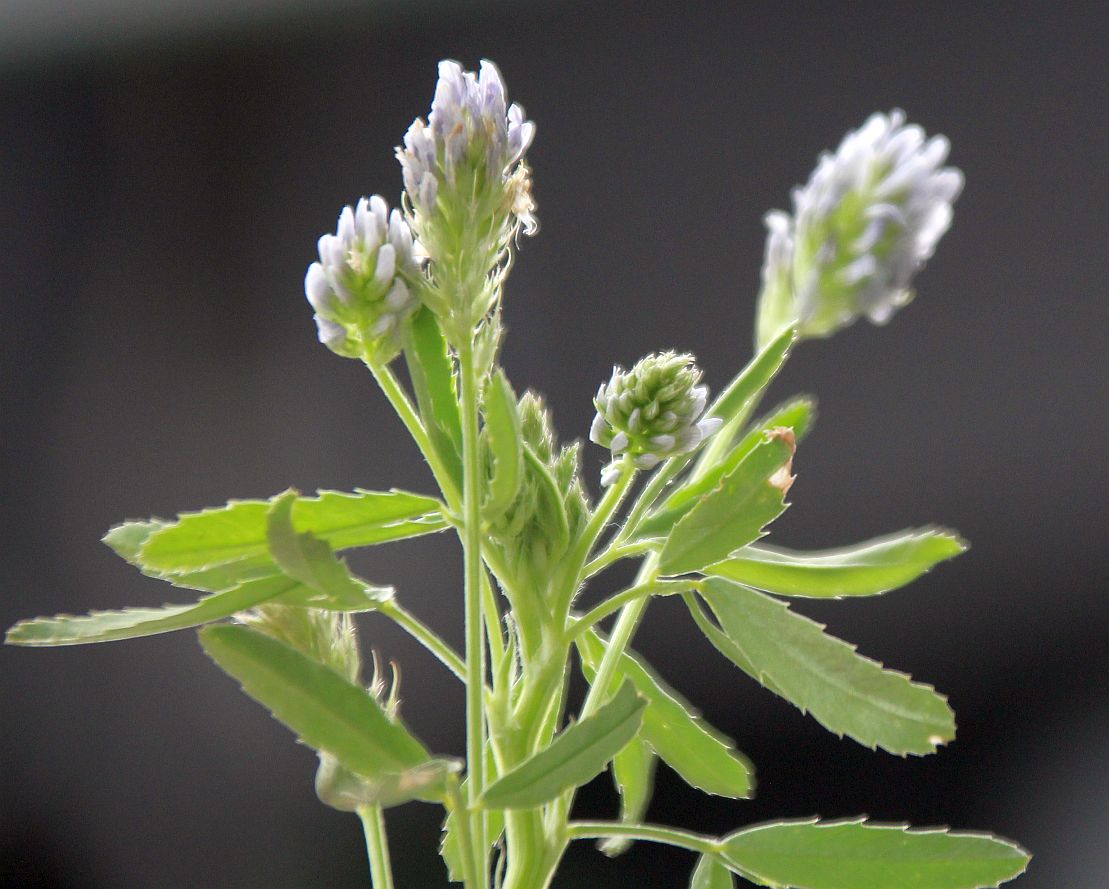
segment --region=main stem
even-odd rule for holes
[[[477,379],[472,344],[464,342],[458,346],[463,442],[463,526],[466,684],[467,792],[468,811],[464,817],[472,817],[473,841],[478,872],[474,874],[474,889],[488,889],[487,844],[484,837],[483,818],[476,805],[485,787],[484,750],[485,731],[483,701],[485,662],[482,617],[482,571],[480,510],[481,498]]]
[[[394,887],[382,807],[375,805],[360,806],[357,811],[363,825],[365,836],[373,889],[390,889]]]

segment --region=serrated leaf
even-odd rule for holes
[[[152,533],[136,557],[145,568],[164,574],[181,574],[206,570],[221,565],[268,558],[267,520],[272,500],[231,501],[225,506],[181,515],[176,522]],[[299,497],[293,505],[293,520],[300,531],[314,534],[336,550],[363,546],[436,532],[447,526],[435,499],[402,491],[376,492],[358,490],[353,493],[322,491],[315,497]]]
[[[734,889],[734,879],[729,871],[716,856],[703,855],[699,859],[691,878],[690,889]]]
[[[699,591],[713,611],[728,642],[738,651],[739,657],[732,657],[729,649],[719,646],[738,666],[839,736],[847,735],[867,747],[879,747],[897,755],[931,753],[955,736],[954,714],[944,698],[930,686],[914,683],[908,675],[883,668],[879,663],[859,655],[850,644],[824,633],[821,625],[791,611],[785,603],[726,580],[715,578],[704,581]]]
[[[554,739],[551,745],[528,758],[502,776],[484,791],[482,799],[485,808],[498,809],[532,808],[550,801],[566,790],[586,783],[600,773],[613,756],[634,738],[639,729],[647,702],[638,695],[630,683],[625,683],[616,694],[592,715],[570,726]]]
[[[725,838],[723,857],[741,876],[770,887],[788,886],[797,889],[986,889],[1014,878],[1024,871],[1031,856],[1011,842],[983,834],[948,832],[944,829],[910,831],[903,826],[870,824],[859,820],[845,822],[794,822],[772,823],[744,829]]]
[[[918,529],[907,531],[844,548],[806,553],[761,546],[747,546],[727,560],[705,567],[704,573],[725,578],[775,594],[816,598],[877,595],[904,586],[927,572],[937,564],[961,554],[966,548],[956,535],[939,529]]]
[[[315,594],[300,603],[343,610],[371,609],[392,596],[392,588],[369,585],[355,578],[350,572],[345,563],[336,558],[330,546],[311,533],[298,533],[293,525],[292,510],[299,497],[295,491],[289,491],[274,500],[267,516],[267,538],[270,555],[284,574],[297,580]]]
[[[246,693],[264,706],[311,748],[332,755],[343,767],[373,781],[428,765],[431,758],[424,748],[399,721],[391,718],[369,692],[295,649],[260,632],[241,625],[215,625],[200,630],[200,641],[207,654],[226,672],[240,683]]]
[[[612,758],[611,769],[615,785],[620,798],[620,822],[633,825],[643,820],[653,789],[654,775],[658,757],[648,744],[640,738],[635,738]],[[616,857],[632,846],[633,840],[628,837],[608,837],[598,843],[598,849],[608,857]]]
[[[433,313],[424,309],[414,316],[409,325],[409,345],[405,352],[406,363],[412,383],[421,417],[439,456],[450,473],[459,491],[462,486],[462,432],[454,374],[446,341]]]
[[[384,774],[372,779],[363,777],[344,767],[336,758],[322,751],[315,779],[315,788],[318,798],[325,804],[340,811],[353,812],[362,806],[373,805],[388,807],[415,800],[440,799],[444,794],[446,777],[461,770],[461,762],[450,759],[431,759],[425,763],[395,774]]]
[[[790,468],[796,442],[790,429],[770,431],[713,490],[708,493],[674,525],[661,551],[659,569],[661,575],[674,575],[695,571],[722,559],[761,536],[763,528],[781,514],[786,507],[784,497],[792,481]]]
[[[114,611],[98,611],[82,616],[60,615],[21,621],[7,631],[6,643],[29,646],[57,646],[112,641],[158,634],[197,626],[223,619],[284,595],[299,587],[297,581],[279,575],[245,583],[237,587],[207,596],[193,603],[152,608],[137,608]]]
[[[666,536],[678,520],[695,506],[699,500],[714,489],[725,475],[733,471],[744,458],[762,441],[769,430],[779,428],[792,429],[795,441],[800,443],[811,427],[816,407],[811,399],[799,398],[780,406],[754,424],[751,429],[722,459],[691,477],[689,481],[679,487],[650,515],[637,527],[635,537],[642,539]]]
[[[734,748],[733,741],[703,721],[696,710],[634,654],[625,652],[618,663],[615,675],[631,683],[647,703],[640,735],[664,761],[689,784],[708,793],[733,798],[746,798],[752,795],[754,782],[752,765]],[[604,652],[604,641],[592,630],[579,637],[578,645],[586,677],[591,683]]]
[[[517,495],[521,483],[523,458],[519,416],[516,397],[503,371],[498,369],[490,379],[485,391],[484,402],[484,439],[493,459],[493,473],[489,483],[483,509],[483,515],[487,521],[495,521],[511,506]]]

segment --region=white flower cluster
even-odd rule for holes
[[[717,418],[703,418],[708,398],[707,386],[700,385],[701,372],[694,364],[693,355],[666,352],[643,357],[629,372],[615,366],[610,382],[601,385],[593,402],[598,410],[590,431],[590,440],[611,450],[614,461],[602,476],[602,485],[614,481],[618,458],[630,454],[636,467],[645,470],[653,468],[664,459],[693,451],[709,436],[720,428],[722,421]]]
[[[418,298],[408,285],[421,275],[416,245],[408,224],[396,209],[390,213],[384,198],[376,196],[360,199],[356,207],[346,206],[340,214],[336,234],[324,234],[318,241],[319,261],[311,264],[305,278],[306,297],[313,308],[320,341],[336,353],[349,357],[366,357],[375,361],[388,361],[399,352],[402,324],[419,306]]]
[[[797,322],[803,336],[827,336],[864,314],[879,325],[912,298],[911,279],[929,257],[952,220],[952,205],[964,184],[960,170],[943,166],[951,146],[943,135],[927,139],[921,127],[906,124],[904,114],[897,109],[889,114],[875,114],[859,129],[848,134],[834,154],[824,153],[807,183],[792,192],[793,215],[774,210],[765,218],[769,232],[763,272],[763,306],[760,310],[760,340],[768,339],[782,324]]]
[[[514,103],[506,108],[506,90],[500,73],[492,62],[482,60],[478,74],[464,71],[458,63],[447,60],[439,63],[439,77],[427,122],[417,118],[409,128],[397,153],[403,172],[405,188],[415,211],[430,216],[442,190],[456,190],[460,184],[470,186],[475,173],[483,177],[484,183],[500,188],[512,179],[512,169],[523,156],[535,135],[535,124],[525,119],[523,107]],[[514,184],[511,207],[529,235],[536,228],[526,176],[523,182]]]

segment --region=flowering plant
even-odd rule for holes
[[[771,212],[754,356],[712,401],[691,355],[664,352],[646,357],[599,387],[589,439],[609,452],[596,501],[582,476],[578,444],[560,445],[540,395],[518,396],[497,361],[505,283],[521,237],[537,232],[526,152],[536,131],[489,61],[475,74],[443,61],[429,118],[413,122],[397,152],[406,188],[398,210],[377,195],[342,209],[336,232],[322,236],[304,282],[321,343],[337,355],[363,361],[412,437],[440,489],[436,495],[389,491],[286,493],[162,519],[126,522],[109,530],[104,542],[143,573],[203,594],[185,605],[25,620],[7,631],[10,644],[42,646],[108,641],[196,627],[205,652],[320,756],[315,788],[323,803],[361,817],[375,889],[392,888],[384,809],[419,799],[444,808],[442,854],[450,878],[472,889],[542,889],[551,885],[569,842],[596,838],[605,854],[618,855],[634,841],[664,842],[694,852],[691,889],[724,889],[738,877],[758,885],[804,889],[970,889],[995,886],[1023,872],[1029,856],[1015,844],[989,835],[847,821],[804,820],[748,826],[719,838],[643,821],[658,760],[705,793],[743,800],[754,793],[753,766],[629,646],[653,597],[679,596],[710,644],[751,678],[842,736],[900,756],[929,754],[955,737],[954,713],[935,690],[870,660],[791,609],[788,599],[873,596],[902,586],[965,549],[957,535],[937,528],[914,529],[838,550],[804,553],[764,545],[765,529],[785,510],[795,451],[813,423],[813,402],[799,397],[759,415],[760,397],[798,343],[833,333],[864,315],[881,324],[909,300],[911,281],[949,225],[962,174],[944,165],[948,143],[907,124],[901,112],[875,116],[827,156],[793,197],[793,213]],[[375,611],[413,635],[463,684],[466,701],[466,757],[432,754],[402,722],[396,683],[386,681],[376,657],[366,686],[354,614]],[[458,652],[402,605],[395,589],[357,578],[337,552],[446,531],[456,532],[464,551],[464,651]],[[621,803],[617,821],[572,819],[576,790],[610,768]],[[635,582],[587,611],[576,606],[586,582],[621,560],[639,561]],[[590,687],[579,712],[568,714],[568,667],[576,660]],[[390,365],[403,355],[411,387],[402,385]]]

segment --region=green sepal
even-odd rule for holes
[[[310,532],[298,533],[293,525],[292,508],[299,498],[296,491],[291,490],[275,498],[268,512],[266,532],[270,555],[284,574],[298,581],[311,591],[310,595],[291,602],[289,596],[283,600],[288,604],[299,604],[345,611],[370,610],[393,597],[393,588],[370,585],[357,579],[351,573],[344,562],[336,558],[330,546]]]
[[[638,525],[634,536],[641,539],[662,537],[669,533],[675,523],[687,513],[729,473],[764,440],[767,431],[777,428],[784,428],[793,430],[795,442],[800,442],[810,431],[815,414],[815,404],[810,398],[798,398],[785,403],[755,423],[750,431],[723,458],[676,490],[654,512]]]
[[[315,781],[315,788],[318,798],[326,805],[339,811],[352,812],[365,805],[388,807],[416,800],[437,800],[443,797],[447,777],[459,771],[462,766],[460,760],[436,758],[402,772],[383,774],[371,779],[363,777],[348,769],[330,754],[321,751]]]
[[[702,855],[699,859],[691,877],[690,889],[734,889],[734,880],[732,874],[716,855]]]
[[[825,633],[821,625],[791,611],[786,603],[726,580],[714,578],[704,581],[699,591],[719,621],[720,633],[705,633],[719,650],[749,675],[817,720],[837,736],[847,736],[872,749],[877,747],[898,755],[927,755],[955,737],[954,715],[945,698],[928,685],[915,683],[905,674],[883,668],[881,664],[857,653],[852,645]]]
[[[752,797],[754,789],[753,765],[734,748],[734,742],[700,718],[696,710],[633,653],[625,652],[618,662],[615,675],[631,683],[647,702],[640,735],[664,761],[690,785],[707,793],[738,799]],[[577,644],[585,677],[592,682],[605,650],[605,644],[597,633],[591,630],[580,636]]]
[[[238,681],[247,694],[271,711],[275,718],[292,730],[304,743],[318,751],[328,753],[347,770],[372,781],[387,780],[415,769],[427,767],[432,757],[398,720],[390,716],[369,692],[294,648],[246,626],[225,624],[203,628],[198,633],[205,652],[228,674]]]
[[[267,500],[230,501],[226,506],[180,515],[177,521],[151,533],[134,559],[145,569],[161,574],[183,575],[230,564],[250,563],[254,560],[268,560],[267,519],[274,498]],[[315,497],[298,497],[292,507],[293,522],[300,531],[312,533],[336,550],[365,546],[436,532],[447,527],[439,502],[433,498],[401,491],[379,492],[357,490],[352,493],[322,491]]]
[[[298,582],[281,574],[246,582],[236,587],[206,596],[193,603],[152,608],[134,608],[111,611],[95,611],[83,616],[61,615],[21,621],[8,630],[5,641],[9,644],[29,646],[58,646],[123,640],[191,628],[222,619],[302,589]]]
[[[877,595],[906,585],[929,571],[936,565],[965,552],[966,546],[955,534],[941,529],[926,528],[909,530],[840,549],[811,552],[800,552],[768,547],[748,546],[738,551],[729,559],[706,567],[703,573],[721,577],[774,594],[815,598],[833,598]]]
[[[491,809],[523,809],[536,807],[552,800],[566,790],[585,784],[601,772],[609,761],[633,739],[639,730],[647,702],[637,694],[631,683],[625,683],[616,694],[593,714],[568,727],[546,748],[534,754],[509,771],[488,787],[482,797],[482,806]]]
[[[1015,843],[985,834],[949,832],[945,829],[909,830],[905,825],[878,825],[859,820],[824,822],[813,821],[768,823],[744,829],[723,839],[722,859],[745,879],[770,887],[788,886],[797,889],[988,889],[1016,877],[1024,871],[1031,857]]]
[[[410,337],[405,350],[405,358],[421,417],[438,455],[448,470],[459,491],[462,486],[462,435],[455,376],[447,344],[437,320],[431,311],[423,309],[410,321]]]
[[[627,824],[634,824],[643,821],[653,790],[654,776],[658,757],[648,743],[640,738],[634,738],[626,747],[614,756],[610,766],[614,782],[620,798],[620,822]],[[598,842],[598,849],[608,857],[616,857],[629,849],[634,841],[628,837],[608,837]]]
[[[516,499],[522,480],[523,462],[521,427],[516,397],[503,371],[498,369],[489,380],[484,396],[484,441],[492,460],[492,474],[482,508],[483,517],[486,521],[493,522],[500,518]]]
[[[771,429],[722,481],[702,498],[672,528],[660,553],[659,572],[663,575],[676,575],[698,570],[725,557],[762,536],[764,527],[780,515],[786,508],[784,498],[793,479],[789,471],[796,444],[792,429]]]

